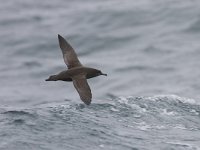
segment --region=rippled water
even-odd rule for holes
[[[31,149],[52,150],[56,149],[61,150],[69,149],[76,150],[84,149],[129,150],[150,150],[154,149],[175,150],[200,150],[200,143],[200,91],[200,60],[200,1],[194,0],[142,0],[138,1],[126,0],[107,0],[97,1],[87,0],[83,1],[55,0],[48,1],[30,0],[11,0],[0,3],[0,46],[1,50],[0,61],[0,140],[0,150],[22,150]],[[99,69],[108,74],[108,77],[100,77],[88,80],[93,94],[93,103],[89,106],[85,106],[81,101],[72,84],[64,82],[45,82],[46,78],[50,75],[66,69],[58,44],[57,37],[58,33],[65,37],[74,48],[79,56],[81,62],[85,65]]]

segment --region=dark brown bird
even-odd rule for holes
[[[78,92],[82,101],[86,104],[88,105],[91,103],[92,95],[91,90],[87,82],[87,79],[102,75],[108,76],[100,71],[96,69],[83,66],[80,62],[74,50],[70,44],[61,36],[58,33],[58,38],[60,47],[62,51],[65,64],[67,65],[68,69],[59,73],[55,75],[51,75],[46,81],[56,81],[60,80],[65,81],[72,81],[74,85],[74,86]]]

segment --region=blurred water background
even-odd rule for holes
[[[142,0],[138,1],[132,0],[103,0],[99,1],[87,0],[50,0],[10,0],[1,2],[0,9],[0,84],[0,150],[25,150],[29,149],[46,150],[80,150],[84,149],[89,150],[154,150],[200,150],[200,52],[200,0]],[[80,99],[72,83],[60,82],[45,82],[46,78],[50,75],[66,69],[58,43],[57,34],[62,34],[75,49],[81,62],[88,66],[100,69],[108,74],[108,78],[102,76],[88,80],[93,94],[93,100],[91,106],[85,106]]]

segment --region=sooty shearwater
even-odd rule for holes
[[[66,81],[72,81],[74,86],[78,92],[80,96],[80,99],[87,105],[89,105],[91,103],[92,95],[91,90],[88,84],[87,79],[102,75],[108,76],[100,71],[96,69],[83,66],[80,62],[74,50],[70,44],[61,36],[58,34],[59,45],[62,51],[63,56],[65,64],[66,64],[68,69],[59,73],[55,75],[51,75],[46,81],[59,81],[57,80]]]

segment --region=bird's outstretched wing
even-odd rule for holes
[[[73,77],[73,82],[74,86],[78,92],[81,99],[85,104],[89,105],[91,103],[92,95],[91,90],[86,79],[85,75],[79,75],[78,77],[74,78]]]
[[[62,51],[65,64],[67,65],[68,69],[75,67],[82,66],[74,50],[70,44],[61,36],[58,33],[58,38],[60,47]]]

